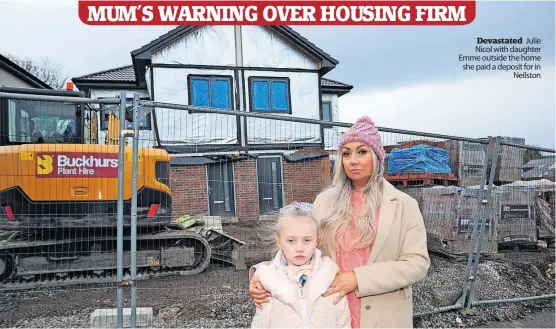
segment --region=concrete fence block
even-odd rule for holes
[[[90,315],[90,324],[91,328],[117,328],[117,311],[116,307],[111,309],[97,309]],[[153,311],[152,307],[138,307],[136,310],[136,327],[151,327],[153,320]],[[123,328],[131,328],[131,308],[123,308]]]

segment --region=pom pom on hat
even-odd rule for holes
[[[338,147],[341,149],[346,143],[352,142],[356,141],[365,143],[371,147],[378,157],[381,164],[384,164],[385,151],[383,147],[381,137],[378,130],[375,125],[373,120],[368,116],[364,116],[359,118],[355,124],[345,132],[341,138],[340,138]]]
[[[361,116],[356,122],[356,124],[367,123],[372,126],[375,126],[375,124],[373,120],[368,116]]]

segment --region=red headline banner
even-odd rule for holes
[[[472,22],[476,15],[476,1],[455,1],[451,0],[439,1],[347,1],[343,0],[309,1],[141,1],[102,1],[79,1],[79,16],[82,22],[89,25],[465,25]]]

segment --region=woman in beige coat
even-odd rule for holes
[[[430,266],[425,228],[418,204],[413,198],[395,188],[383,178],[385,153],[379,132],[370,117],[362,117],[340,139],[338,147],[338,158],[342,161],[336,168],[332,186],[317,196],[315,203],[315,215],[321,226],[320,249],[338,263],[340,270],[326,295],[337,294],[337,299],[347,296],[351,314],[353,328],[413,328],[413,310],[412,285],[424,279]],[[251,280],[249,290],[250,296],[257,305],[265,303],[271,295],[261,287],[259,282]]]

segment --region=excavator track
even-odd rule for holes
[[[0,291],[21,290],[75,285],[122,284],[126,282],[117,282],[117,251],[117,234],[103,234],[79,235],[62,239],[58,236],[40,240],[33,233],[17,231],[12,232],[0,232]],[[242,250],[243,242],[216,230],[206,230],[202,228],[194,230],[186,230],[177,225],[165,225],[162,230],[148,234],[138,234],[136,241],[136,281],[144,280],[157,277],[173,275],[192,275],[202,273],[212,263],[232,265],[239,269],[246,268]],[[123,267],[125,280],[129,279],[130,267],[130,235],[124,235]]]

